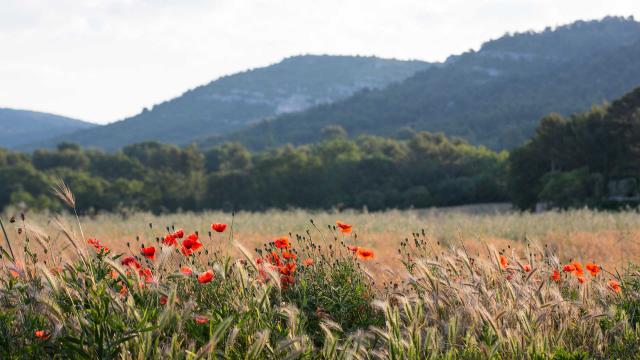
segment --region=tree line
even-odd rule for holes
[[[74,143],[60,143],[55,150],[38,150],[30,154],[0,150],[0,208],[18,204],[33,209],[58,210],[61,206],[49,189],[59,179],[63,179],[76,195],[78,208],[87,212],[141,210],[160,212],[212,209],[237,210],[258,210],[294,207],[325,209],[330,208],[366,208],[370,210],[399,208],[441,206],[502,201],[507,201],[506,171],[508,154],[495,152],[482,147],[473,146],[464,141],[426,132],[413,133],[402,139],[365,136],[349,139],[340,127],[328,127],[324,132],[325,140],[315,144],[294,147],[290,145],[253,153],[238,143],[227,143],[203,152],[195,146],[181,147],[153,142],[130,145],[115,153],[83,148]]]

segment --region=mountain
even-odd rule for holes
[[[640,24],[632,18],[607,17],[597,21],[581,21],[540,32],[515,33],[486,43],[478,50],[451,57],[443,64],[432,66],[400,82],[382,89],[362,91],[344,100],[265,120],[250,127],[221,138],[211,138],[200,142],[204,147],[231,140],[238,140],[254,150],[285,143],[300,144],[314,142],[321,138],[323,128],[332,125],[341,125],[351,136],[363,133],[390,136],[409,131],[426,130],[464,138],[475,144],[482,144],[494,149],[511,149],[532,135],[539,119],[549,112],[569,114],[620,96],[640,84]]]
[[[45,140],[54,137],[84,129],[96,128],[95,124],[90,123],[66,117],[45,113],[24,110],[20,110],[5,108],[0,108],[0,141],[0,147],[7,148],[16,148],[28,144]]]
[[[364,88],[376,89],[404,79],[418,71],[427,68],[429,64],[419,61],[405,61],[382,59],[374,57],[328,56],[307,55],[288,58],[276,64],[223,77],[189,91],[174,99],[162,103],[133,117],[104,126],[63,136],[42,144],[32,144],[31,148],[44,145],[51,146],[60,141],[72,141],[82,145],[114,150],[128,144],[150,140],[183,145],[205,137],[224,134],[247,126],[262,119],[286,113],[303,110],[315,105],[332,102],[347,97]]]

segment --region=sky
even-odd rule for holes
[[[388,58],[442,61],[450,55],[478,48],[485,41],[499,37],[507,32],[538,30],[579,20],[599,19],[607,15],[633,16],[640,20],[640,2],[634,0],[320,0],[0,0],[0,106],[48,112],[103,124],[137,114],[144,108],[178,96],[188,89],[204,84],[220,76],[275,63],[285,57],[303,54],[373,55]]]

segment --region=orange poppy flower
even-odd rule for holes
[[[139,276],[145,279],[143,280],[148,283],[153,282],[153,275],[151,269],[147,268],[146,268],[139,271]]]
[[[499,257],[499,261],[501,269],[506,269],[508,265],[508,263],[507,259],[504,255],[500,255]]]
[[[308,258],[304,260],[303,261],[303,265],[308,266],[314,265],[313,264],[314,262],[312,258]]]
[[[609,285],[610,289],[617,293],[620,293],[622,289],[620,284],[615,280],[611,280],[608,283],[608,287]]]
[[[578,281],[581,285],[582,284],[586,282],[586,278],[585,278],[582,276],[577,276]]]
[[[50,332],[46,330],[35,330],[34,334],[35,336],[36,337],[40,339],[45,340],[49,339],[50,335]]]
[[[345,234],[353,232],[352,231],[352,225],[340,221],[336,221],[336,224],[340,232]]]
[[[227,227],[227,224],[223,223],[214,223],[212,224],[211,225],[211,229],[219,233],[221,233],[225,231]]]
[[[183,274],[187,275],[191,275],[193,273],[192,269],[186,266],[182,266],[180,270]]]
[[[362,260],[370,260],[374,258],[374,252],[371,250],[362,248],[358,248],[356,255]]]
[[[587,263],[585,266],[588,271],[589,271],[591,275],[595,277],[601,270],[600,266],[596,265],[598,264],[591,263]]]
[[[353,252],[355,253],[357,252],[359,248],[357,246],[349,245],[347,247],[348,250]]]
[[[291,259],[296,259],[297,257],[298,256],[294,253],[292,253],[287,251],[283,251],[282,255],[283,257],[284,258],[288,260]]]
[[[119,295],[122,297],[126,296],[128,292],[128,289],[126,285],[122,285],[122,286],[119,292]]]
[[[279,238],[274,240],[274,243],[277,248],[282,249],[286,248],[290,248],[289,238],[285,236]]]
[[[272,252],[265,255],[265,259],[270,263],[273,265],[277,266],[281,266],[282,264],[277,252],[273,251]]]
[[[214,273],[213,270],[208,270],[208,271],[201,273],[198,277],[198,282],[202,284],[208,283],[212,281],[214,277]]]
[[[584,271],[582,266],[581,263],[576,261],[572,263],[575,269],[574,271],[575,275],[579,277],[584,275]]]
[[[142,247],[141,250],[141,255],[145,256],[147,259],[154,260],[156,251],[155,247],[151,246],[149,247]]]
[[[287,263],[287,264],[280,266],[279,269],[280,273],[284,275],[291,275],[295,272],[296,264],[294,263]]]
[[[556,282],[559,282],[561,278],[560,272],[556,269],[554,269],[552,275],[551,274],[551,279]]]
[[[527,264],[523,265],[523,270],[526,272],[530,272],[532,270],[531,265]]]
[[[196,323],[201,325],[206,324],[210,321],[209,320],[206,316],[199,315],[195,315],[194,318],[194,320]]]
[[[90,238],[86,241],[89,242],[87,243],[97,248],[101,247],[99,240],[98,240],[95,238]]]

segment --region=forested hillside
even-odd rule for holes
[[[43,140],[51,137],[73,132],[78,130],[91,128],[97,125],[90,123],[66,117],[45,113],[23,110],[0,108],[0,147],[11,148]]]
[[[508,149],[519,145],[532,134],[539,119],[550,111],[566,115],[589,108],[593,104],[616,98],[640,84],[640,24],[631,18],[606,18],[600,21],[582,21],[537,33],[532,32],[512,34],[484,44],[481,49],[450,58],[445,64],[431,67],[401,82],[380,90],[363,91],[343,101],[315,107],[300,113],[287,114],[274,119],[266,120],[252,127],[222,138],[213,138],[201,143],[205,146],[228,140],[238,140],[254,150],[286,143],[299,144],[317,141],[321,136],[321,129],[331,125],[341,125],[350,135],[369,134],[392,136],[409,131],[441,131],[450,136],[462,137],[475,144],[482,144],[495,149]]]
[[[550,114],[542,119],[533,138],[521,147],[514,150],[510,157],[509,186],[512,200],[515,205],[523,209],[533,209],[539,202],[551,207],[596,206],[618,206],[626,204],[636,205],[640,203],[640,87],[608,105],[594,108],[589,111],[566,117],[556,114]]]
[[[209,209],[240,209],[255,210],[292,207],[313,208],[367,208],[374,210],[389,208],[423,207],[501,201],[506,201],[506,153],[497,153],[440,135],[423,132],[401,141],[364,135],[352,141],[334,133],[318,144],[298,147],[286,146],[269,151],[253,154],[238,143],[229,143],[203,154],[194,147],[183,148],[157,143],[130,144],[115,154],[94,150],[82,150],[77,144],[61,143],[56,150],[39,150],[31,154],[0,151],[0,209],[11,204],[34,209],[43,208],[58,209],[60,204],[51,193],[50,186],[62,177],[76,195],[79,208],[87,211],[140,209],[158,212],[167,211]]]
[[[43,143],[34,143],[25,148],[31,150],[42,146],[53,147],[60,141],[70,141],[83,145],[109,150],[115,150],[129,144],[145,141],[156,141],[181,145],[187,145],[196,140],[240,129],[260,120],[280,114],[303,110],[314,105],[328,103],[345,98],[364,88],[381,88],[393,82],[400,81],[429,66],[426,62],[417,61],[404,61],[366,57],[338,56],[309,56],[293,56],[273,65],[222,77],[207,84],[188,91],[176,98],[157,105],[133,117],[97,128],[59,137]]]

